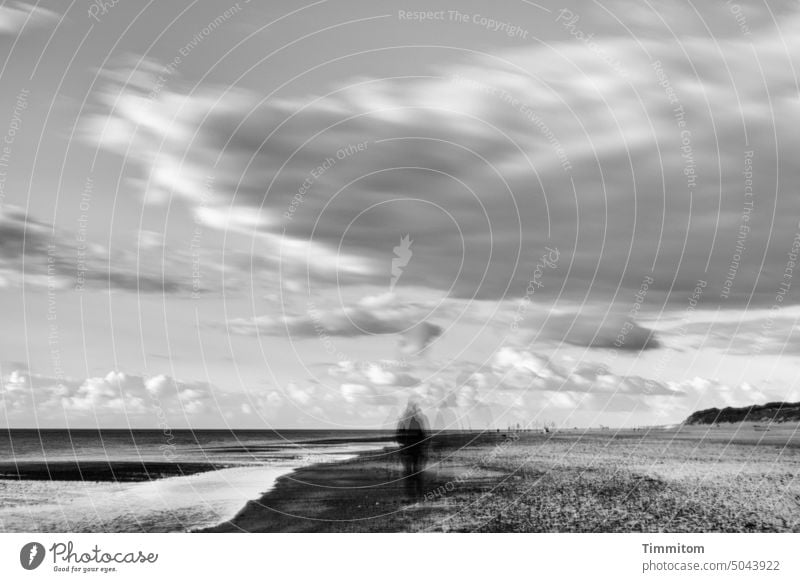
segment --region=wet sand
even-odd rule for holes
[[[418,530],[420,526],[420,513],[429,513],[431,503],[420,504],[435,498],[436,491],[464,474],[469,474],[469,483],[459,483],[473,492],[489,491],[503,478],[503,473],[476,469],[472,466],[484,454],[489,454],[498,447],[505,447],[516,440],[503,433],[491,432],[440,436],[430,439],[426,469],[422,475],[407,475],[404,470],[402,452],[396,445],[377,452],[365,453],[347,461],[318,464],[298,469],[278,480],[274,489],[258,500],[249,502],[232,520],[202,531],[215,532],[390,532]]]
[[[548,434],[525,432],[515,435],[496,433],[443,437],[432,440],[427,466],[421,478],[406,477],[397,447],[340,462],[303,467],[279,479],[274,488],[258,500],[249,502],[231,521],[202,531],[225,532],[375,532],[475,531],[488,532],[759,532],[800,531],[800,437],[796,426],[783,425],[765,433],[751,427],[681,427],[671,430],[639,431],[564,431]]]
[[[132,482],[147,481],[169,477],[189,475],[226,468],[230,466],[196,462],[138,461],[58,461],[38,462],[0,463],[0,479],[50,481],[95,481]]]

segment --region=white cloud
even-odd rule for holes
[[[214,426],[222,427],[230,423],[234,426],[263,426],[265,422],[274,421],[283,401],[277,391],[252,392],[247,394],[226,392],[205,382],[176,380],[164,375],[145,377],[112,371],[104,376],[91,377],[81,380],[70,378],[55,378],[14,370],[0,380],[0,409],[9,425],[29,427],[34,426],[110,427],[131,426],[145,428],[164,426],[171,428]]]
[[[604,365],[591,362],[557,363],[547,356],[522,349],[503,347],[483,366],[468,362],[430,362],[413,367],[413,375],[404,362],[341,362],[327,370],[332,379],[337,382],[347,411],[375,415],[376,405],[386,405],[396,415],[408,400],[418,401],[435,428],[477,428],[503,426],[509,423],[540,424],[545,420],[558,420],[567,424],[590,425],[609,415],[626,424],[679,422],[696,410],[713,406],[742,405],[781,399],[786,395],[758,389],[747,383],[731,387],[715,380],[696,377],[678,381],[665,382],[638,376],[614,374]],[[331,406],[338,401],[331,398]]]
[[[41,7],[22,2],[8,2],[0,7],[0,34],[17,35],[24,31],[28,31],[37,28],[49,26],[54,24],[60,20],[61,16],[54,12]]]
[[[360,362],[342,361],[328,368],[328,374],[333,377],[353,383],[360,384],[366,383],[375,387],[414,387],[421,381],[409,372],[409,366],[403,361],[388,361]]]
[[[12,426],[128,426],[152,428],[163,424],[171,428],[225,426],[271,426],[292,427],[317,426],[323,422],[342,427],[391,427],[408,400],[419,402],[435,428],[485,428],[519,422],[536,424],[553,419],[569,424],[596,424],[601,415],[677,422],[695,410],[717,406],[740,406],[788,397],[745,383],[731,387],[712,379],[692,378],[684,381],[660,382],[636,376],[618,376],[604,366],[586,362],[575,365],[558,364],[545,356],[530,351],[507,347],[500,349],[485,367],[467,362],[428,362],[411,367],[406,362],[388,361],[366,362],[341,362],[329,368],[330,385],[312,381],[288,383],[284,390],[262,389],[240,394],[223,391],[205,382],[177,380],[165,375],[146,377],[116,371],[87,379],[55,378],[13,370],[0,380],[0,414]]]

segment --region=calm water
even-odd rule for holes
[[[256,499],[271,488],[278,477],[304,464],[339,460],[364,451],[379,450],[388,445],[386,431],[321,431],[317,430],[255,431],[184,430],[167,433],[157,430],[2,430],[0,434],[0,464],[59,463],[101,461],[111,464],[131,461],[208,463],[226,468],[183,476],[129,483],[86,481],[65,481],[0,479],[0,531],[184,531],[217,524],[234,516],[248,500]]]
[[[167,433],[157,430],[12,430],[0,430],[0,462],[119,461],[170,461],[250,464],[273,461],[277,459],[293,459],[326,453],[346,452],[361,444],[392,436],[389,431],[342,431],[306,430],[268,431],[258,430],[231,431],[221,430],[178,430]]]

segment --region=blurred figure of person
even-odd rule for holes
[[[404,412],[400,416],[396,432],[396,439],[400,447],[399,453],[404,472],[404,478],[408,494],[412,496],[420,496],[424,494],[424,471],[427,461],[427,451],[429,444],[428,440],[430,435],[429,422],[416,402],[409,401]]]

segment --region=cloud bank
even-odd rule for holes
[[[98,101],[104,112],[85,119],[86,135],[107,150],[127,155],[140,171],[133,179],[149,200],[180,196],[199,212],[214,216],[215,227],[249,232],[257,238],[255,253],[297,284],[390,285],[392,250],[405,235],[413,239],[413,254],[398,285],[426,286],[459,298],[520,298],[544,245],[557,246],[566,261],[543,294],[614,302],[649,274],[656,280],[652,288],[666,298],[693,287],[699,276],[709,279],[708,303],[763,302],[776,282],[758,273],[780,272],[798,225],[799,200],[780,193],[800,180],[792,152],[798,150],[796,84],[791,72],[800,48],[797,14],[785,15],[782,37],[756,28],[750,36],[688,37],[685,42],[649,31],[639,37],[598,36],[595,41],[626,70],[624,76],[581,41],[533,46],[434,70],[429,78],[353,78],[319,95],[289,98],[258,95],[243,88],[203,86],[188,93],[156,85],[157,66],[148,62],[133,70],[109,71]],[[731,278],[728,295],[719,293]]]
[[[205,382],[195,381],[179,381],[164,375],[145,377],[112,371],[104,376],[90,377],[83,380],[50,377],[19,370],[14,370],[0,380],[0,416],[8,426],[32,427],[115,427],[130,426],[138,428],[160,427],[164,429],[237,426],[261,427],[273,420],[285,401],[279,391],[269,390],[248,394],[226,392]]]

